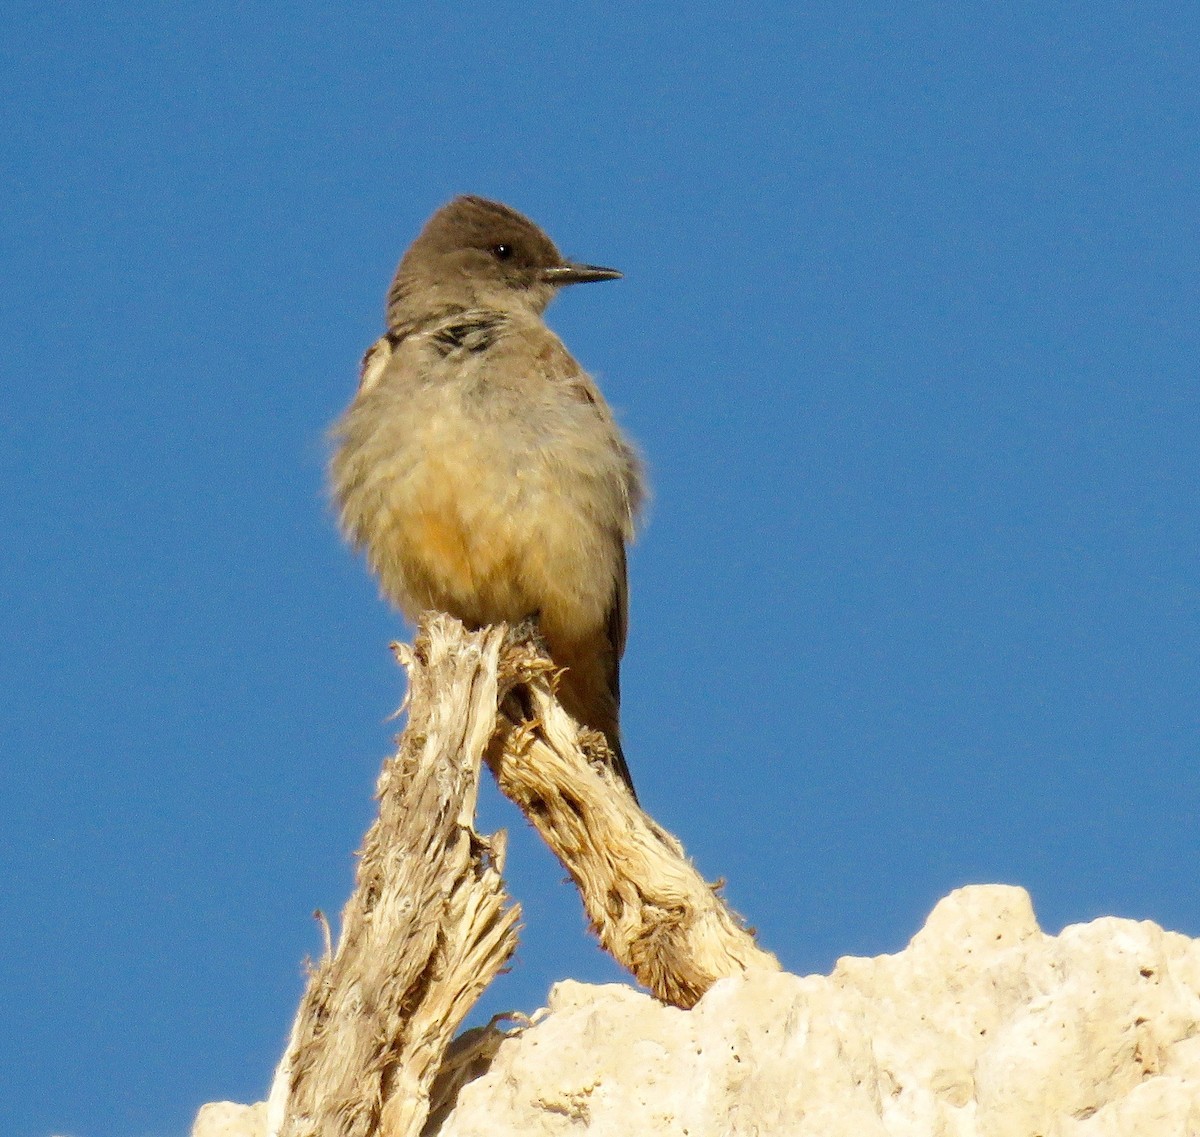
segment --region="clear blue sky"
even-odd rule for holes
[[[224,4],[3,5],[0,212],[4,354],[0,432],[2,772],[0,1131],[13,1137],[178,1137],[203,1101],[263,1095],[302,987],[302,959],[321,950],[312,910],[341,911],[403,685],[386,645],[405,631],[337,536],[324,495],[325,429],[350,397],[395,262],[428,213],[458,191],[498,197],[533,216],[568,254],[625,270],[623,282],[568,292],[550,321],[598,379],[649,459],[656,503],[632,559],[632,630],[624,677],[627,750],[643,799],[793,971],[827,971],[838,956],[899,950],[942,894],[969,881],[1025,885],[1047,930],[1112,912],[1200,935],[1200,609],[1197,492],[1200,475],[1200,7],[1087,3],[742,4],[592,4]],[[619,978],[588,938],[574,893],[513,812],[489,792],[482,823],[511,828],[510,888],[526,907],[522,949],[480,1010],[536,1009],[556,978]]]

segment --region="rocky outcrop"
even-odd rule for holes
[[[215,1102],[202,1107],[193,1126],[193,1137],[261,1137],[266,1131],[266,1103],[262,1102],[252,1105],[243,1105],[230,1102]]]
[[[940,902],[907,949],[893,956],[842,959],[829,977],[757,972],[718,982],[691,1011],[673,1009],[628,988],[559,983],[539,1020],[499,1044],[486,1072],[464,1086],[436,1131],[443,1137],[498,1137],[505,1134],[722,1137],[733,1134],[834,1137],[1200,1137],[1200,943],[1145,922],[1105,918],[1049,936],[1039,930],[1026,892],[1002,885],[961,889]],[[262,1115],[249,1115],[239,1135],[259,1137]],[[234,1136],[235,1129],[208,1130],[200,1117],[195,1137]]]

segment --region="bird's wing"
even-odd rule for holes
[[[610,687],[616,708],[620,706],[620,664],[626,641],[628,618],[628,595],[625,544],[618,536],[617,541],[620,549],[619,562],[613,602],[609,615],[607,632],[611,651]],[[609,737],[609,748],[612,755],[613,768],[625,783],[637,803],[638,797],[620,739],[619,731],[614,731]]]
[[[608,618],[608,637],[614,653],[614,660],[617,665],[625,650],[628,627],[628,595],[627,560],[625,544],[619,535],[613,534],[619,551],[614,584],[614,595]],[[618,667],[614,665],[614,678],[613,682],[614,694],[619,696],[619,682],[616,674]]]
[[[379,381],[391,360],[394,343],[392,335],[385,335],[375,342],[364,355],[360,367],[358,394],[363,395],[373,388]]]

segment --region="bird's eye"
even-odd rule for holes
[[[497,259],[504,260],[511,258],[513,251],[512,246],[506,243],[498,243],[492,247],[492,253]]]

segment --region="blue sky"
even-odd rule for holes
[[[1199,470],[1200,8],[1091,2],[1034,4],[715,4],[395,5],[4,5],[0,207],[4,376],[0,391],[0,594],[9,633],[0,640],[0,897],[6,917],[0,1130],[15,1137],[175,1137],[205,1100],[263,1095],[320,937],[311,910],[341,911],[403,684],[386,646],[405,631],[337,536],[324,493],[325,429],[350,397],[396,260],[429,212],[458,191],[495,196],[531,215],[573,256],[625,270],[623,282],[568,292],[549,319],[600,383],[648,458],[656,501],[631,561],[632,627],[624,673],[626,750],[643,800],[793,971],[827,971],[839,955],[898,951],[941,895],[969,881],[1025,885],[1047,930],[1112,913],[1199,935]],[[509,886],[526,910],[520,955],[478,1010],[536,1009],[557,978],[619,979],[584,931],[578,899],[519,818],[489,790],[481,824],[510,828]]]

